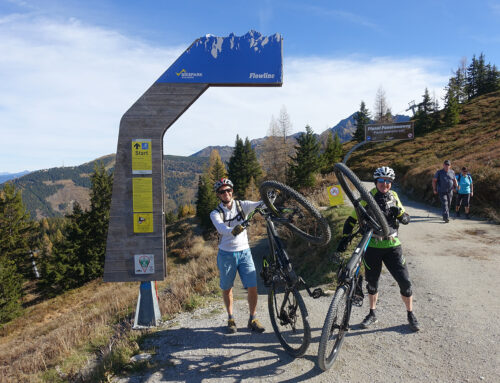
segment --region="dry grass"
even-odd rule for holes
[[[94,373],[88,374],[90,381],[100,381],[109,370],[113,371],[118,363],[127,363],[129,355],[138,350],[137,344],[129,339],[137,336],[130,333],[130,325],[138,294],[139,283],[104,283],[100,281],[93,281],[87,285],[26,309],[24,315],[3,327],[0,333],[0,382],[25,382],[52,381],[63,376],[62,381],[78,376],[78,372],[84,367],[88,360],[97,359]],[[216,244],[204,242],[201,236],[192,235],[196,228],[194,221],[190,218],[170,227],[168,243],[170,250],[179,247],[184,251],[177,257],[168,252],[168,276],[165,281],[158,283],[160,308],[163,315],[169,316],[182,310],[186,304],[192,304],[191,299],[193,295],[202,295],[213,294],[217,289],[213,281],[217,275],[216,258]],[[56,365],[60,372],[55,374]]]
[[[72,291],[63,295],[28,308],[22,317],[12,322],[2,329],[2,338],[0,338],[0,382],[29,382],[38,381],[37,375],[52,366],[63,357],[69,355],[73,349],[81,346],[90,339],[95,339],[110,333],[108,324],[127,317],[137,295],[137,286],[131,283],[107,284],[98,281],[94,281],[81,288]]]

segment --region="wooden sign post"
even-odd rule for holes
[[[195,41],[172,65],[132,106],[122,117],[119,132],[104,272],[104,282],[120,282],[137,281],[146,282],[162,280],[166,277],[166,262],[164,204],[163,135],[166,131],[210,86],[282,86],[282,35],[262,36],[259,32],[252,31],[243,36],[216,37],[208,35]],[[155,290],[150,288],[143,291]]]

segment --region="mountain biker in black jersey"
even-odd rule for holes
[[[214,183],[214,190],[221,203],[211,212],[210,217],[220,237],[217,259],[217,264],[220,274],[220,287],[223,291],[223,299],[228,315],[228,333],[236,333],[237,329],[233,315],[233,295],[232,290],[235,277],[238,271],[244,288],[247,289],[250,315],[248,326],[251,330],[260,333],[266,331],[256,317],[256,311],[258,295],[257,288],[256,271],[248,241],[247,233],[241,224],[249,213],[263,202],[241,201],[233,199],[233,182],[226,178],[222,178]]]
[[[395,176],[394,169],[384,166],[376,169],[373,175],[375,186],[370,192],[386,217],[390,228],[390,237],[384,237],[382,233],[375,231],[368,245],[364,260],[366,281],[369,295],[370,311],[361,324],[364,329],[378,322],[376,314],[376,307],[378,296],[378,283],[383,262],[399,286],[402,299],[406,307],[409,326],[412,331],[419,331],[419,324],[413,312],[412,297],[412,288],[405,259],[402,253],[401,243],[398,237],[398,228],[400,223],[405,225],[410,222],[410,217],[406,212],[396,192],[391,189]],[[349,244],[349,235],[352,231],[357,221],[357,216],[355,210],[344,223],[343,236],[337,247],[337,251],[344,252]]]

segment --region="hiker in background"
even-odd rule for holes
[[[233,182],[226,178],[222,178],[214,184],[214,189],[221,203],[211,212],[210,217],[220,237],[217,264],[220,274],[220,287],[223,291],[223,299],[228,315],[228,333],[236,333],[237,329],[233,315],[233,294],[232,289],[237,270],[245,289],[247,289],[250,315],[248,322],[248,328],[259,333],[264,332],[264,328],[256,318],[256,311],[258,295],[257,288],[256,271],[248,241],[247,233],[241,225],[249,213],[261,204],[260,202],[233,200]]]
[[[435,174],[432,181],[433,190],[434,194],[438,194],[441,202],[442,208],[442,217],[444,222],[447,223],[449,222],[449,215],[451,203],[453,195],[453,191],[457,188],[458,184],[454,172],[451,168],[451,163],[449,160],[445,160],[443,164],[443,169],[438,170]]]
[[[470,217],[470,199],[473,195],[473,180],[466,167],[462,167],[462,171],[456,177],[458,185],[458,192],[456,204],[456,217],[460,217],[460,208],[463,203],[464,206],[465,213],[468,220]]]

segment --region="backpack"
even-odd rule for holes
[[[458,175],[457,181],[459,184],[462,176],[462,175],[460,172]],[[471,177],[469,173],[465,176],[469,178],[470,181],[471,179]]]
[[[242,209],[240,200],[234,200],[235,205],[236,203],[236,208],[238,213],[234,218],[225,220],[223,209],[219,206],[215,209],[219,212],[220,216],[224,223],[226,222],[230,222],[234,220],[243,220],[245,219],[245,215],[243,209]]]

